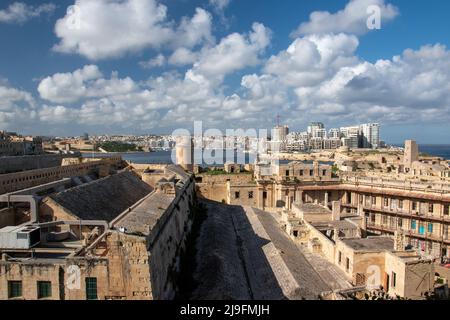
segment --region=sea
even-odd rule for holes
[[[96,158],[107,157],[113,155],[120,155],[125,160],[137,164],[172,164],[172,151],[155,151],[153,152],[141,152],[119,153],[84,153],[82,157],[89,158],[89,157]],[[203,160],[201,165],[205,167],[210,166],[215,166],[219,167],[228,161],[227,155],[228,156],[236,163],[243,163],[243,159],[247,163],[254,163],[256,158],[255,154],[233,151],[228,155],[225,151],[220,153],[214,153],[214,151],[205,151],[202,158],[201,152],[195,154],[195,159],[201,159]],[[234,159],[232,158],[234,153]],[[173,155],[173,156],[175,160],[175,155]]]
[[[123,159],[138,164],[172,164],[172,151],[156,151],[154,152],[119,153],[115,153],[115,155],[121,155]],[[450,145],[419,145],[420,152],[450,160]],[[227,161],[224,159],[221,164],[214,163],[216,159],[221,159],[222,155],[206,152],[203,157],[203,166],[212,166],[216,165],[219,166]],[[234,154],[236,163],[238,159],[245,159],[245,163],[254,163],[256,156],[253,154],[247,154],[235,152]],[[112,154],[98,153],[85,153],[83,156],[87,158],[91,156],[95,158],[109,156]],[[195,158],[202,158],[198,157]]]
[[[447,160],[450,160],[450,145],[419,145],[419,148],[420,152],[434,156],[441,157]]]

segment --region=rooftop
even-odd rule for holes
[[[125,171],[120,173],[66,190],[50,196],[50,198],[70,212],[70,213],[83,220],[104,220],[110,222],[121,213],[143,198],[150,193],[153,189],[133,173],[129,171]]]
[[[358,226],[353,223],[350,222],[345,220],[339,220],[341,221],[337,221],[317,222],[311,224],[315,227],[315,228],[320,230],[325,229],[334,229],[345,230],[354,229],[354,230],[358,229]]]
[[[174,197],[161,192],[156,192],[151,194],[115,224],[115,228],[125,228],[127,233],[137,233],[145,235],[149,235],[153,228],[166,210],[171,204],[174,199]]]
[[[394,250],[394,240],[388,237],[367,237],[369,238],[355,239],[342,239],[341,241],[353,249],[357,251],[371,251]]]
[[[318,204],[306,203],[297,203],[294,205],[298,207],[297,208],[305,214],[329,214],[332,212],[331,211],[323,206]]]

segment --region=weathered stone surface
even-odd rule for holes
[[[114,175],[55,194],[51,196],[54,201],[74,215],[84,220],[104,220],[110,222],[125,210],[150,193],[153,189],[141,180],[132,172],[127,171]]]

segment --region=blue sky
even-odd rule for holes
[[[115,1],[98,0],[97,8],[88,7],[88,0],[36,1],[19,1],[3,0],[0,5],[0,38],[3,44],[0,53],[0,128],[33,134],[76,135],[86,131],[94,133],[168,133],[177,128],[190,128],[193,119],[204,120],[204,127],[231,128],[264,128],[272,125],[278,112],[293,130],[302,130],[310,121],[321,120],[330,128],[363,122],[380,122],[383,127],[383,138],[394,144],[410,137],[424,143],[447,143],[450,132],[450,84],[449,21],[450,2],[441,0],[422,1],[388,0],[302,0],[227,0],[137,0]],[[364,23],[368,15],[361,9],[376,3],[381,9],[382,30],[368,30]],[[67,27],[67,8],[74,4],[81,8],[83,27],[77,31]],[[330,17],[316,24],[309,14],[327,11]],[[114,15],[113,1],[129,6],[119,11],[123,16]],[[183,61],[174,57],[176,51],[183,52]],[[132,12],[139,7],[137,16]]]

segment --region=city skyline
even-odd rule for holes
[[[0,5],[0,38],[12,39],[0,54],[0,125],[3,129],[37,135],[77,135],[83,132],[117,134],[168,134],[174,129],[187,126],[195,120],[201,120],[213,128],[270,127],[276,122],[276,115],[280,113],[291,130],[297,130],[316,120],[337,128],[348,123],[382,123],[387,142],[400,143],[406,139],[414,139],[421,143],[445,143],[449,133],[449,116],[448,65],[450,60],[448,31],[450,22],[444,19],[450,5],[436,0],[434,6],[397,0],[313,1],[287,1],[277,9],[274,2],[202,1],[121,1],[120,13],[111,5],[114,1],[99,1],[92,7],[84,0],[67,0],[56,3],[32,1],[21,2],[8,0]],[[381,30],[369,30],[366,25],[368,3],[378,5],[381,10]],[[144,23],[112,17],[142,16]],[[325,15],[330,23],[320,23],[316,18]],[[126,37],[129,33],[137,35],[133,42]],[[71,18],[80,13],[80,24]],[[286,17],[290,19],[274,19],[271,13],[278,17]],[[77,10],[66,10],[75,3]],[[96,28],[83,28],[83,23]]]

